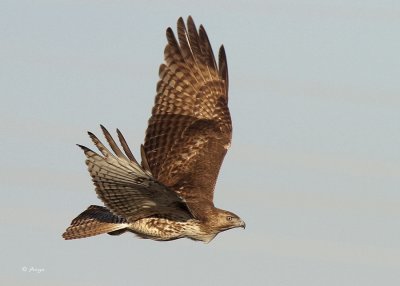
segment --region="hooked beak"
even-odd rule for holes
[[[244,230],[246,227],[246,223],[242,220],[241,219],[240,228],[241,226]]]

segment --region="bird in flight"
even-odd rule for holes
[[[144,143],[141,147],[141,164],[135,159],[121,132],[117,128],[117,133],[122,151],[107,129],[100,126],[112,152],[92,133],[87,132],[101,154],[97,153],[86,147],[79,145],[86,156],[86,162],[97,194],[105,206],[92,205],[73,220],[62,236],[66,240],[83,238],[106,233],[116,236],[129,231],[141,238],[164,241],[187,238],[208,243],[220,232],[239,227],[245,228],[245,222],[236,214],[215,207],[213,201],[214,190],[219,171],[226,153],[231,143],[232,125],[228,104],[228,69],[224,46],[220,47],[217,65],[206,31],[202,25],[197,29],[191,15],[186,22],[180,17],[177,23],[177,39],[170,27],[166,30],[167,44],[164,51],[165,62],[160,66],[155,103],[149,120]]]

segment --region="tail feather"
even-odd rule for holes
[[[63,238],[67,240],[83,238],[97,235],[107,233],[115,234],[119,234],[124,232],[128,225],[125,219],[115,215],[110,212],[107,208],[99,206],[91,205],[88,209],[83,212],[72,221],[71,224],[63,234]]]

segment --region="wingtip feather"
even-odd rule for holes
[[[117,128],[116,130],[119,140],[124,151],[127,157],[133,162],[138,165],[139,165],[133,154],[128,145],[121,131]]]

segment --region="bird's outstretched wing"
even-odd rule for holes
[[[107,130],[101,125],[104,134],[115,155],[106,148],[94,134],[88,132],[92,140],[103,156],[98,154],[86,147],[79,145],[83,150],[87,158],[86,162],[90,174],[96,188],[96,192],[98,196],[109,210],[116,215],[124,218],[129,222],[133,222],[141,218],[156,215],[162,215],[180,212],[187,212],[189,218],[190,214],[187,208],[185,202],[174,192],[170,190],[153,178],[150,172],[143,169],[137,162],[125,141],[121,133],[117,130],[119,139],[124,150],[125,155],[120,149]]]
[[[165,63],[161,65],[159,73],[160,79],[157,85],[157,93],[151,117],[149,121],[145,139],[144,148],[150,170],[156,179],[175,191],[185,199],[190,209],[196,211],[200,204],[212,204],[214,188],[221,164],[231,141],[232,129],[231,120],[228,105],[228,73],[226,55],[222,45],[219,51],[219,62],[217,66],[209,40],[202,25],[198,31],[190,15],[186,27],[182,18],[178,19],[177,29],[178,41],[169,27],[166,32],[168,43],[164,51]]]

